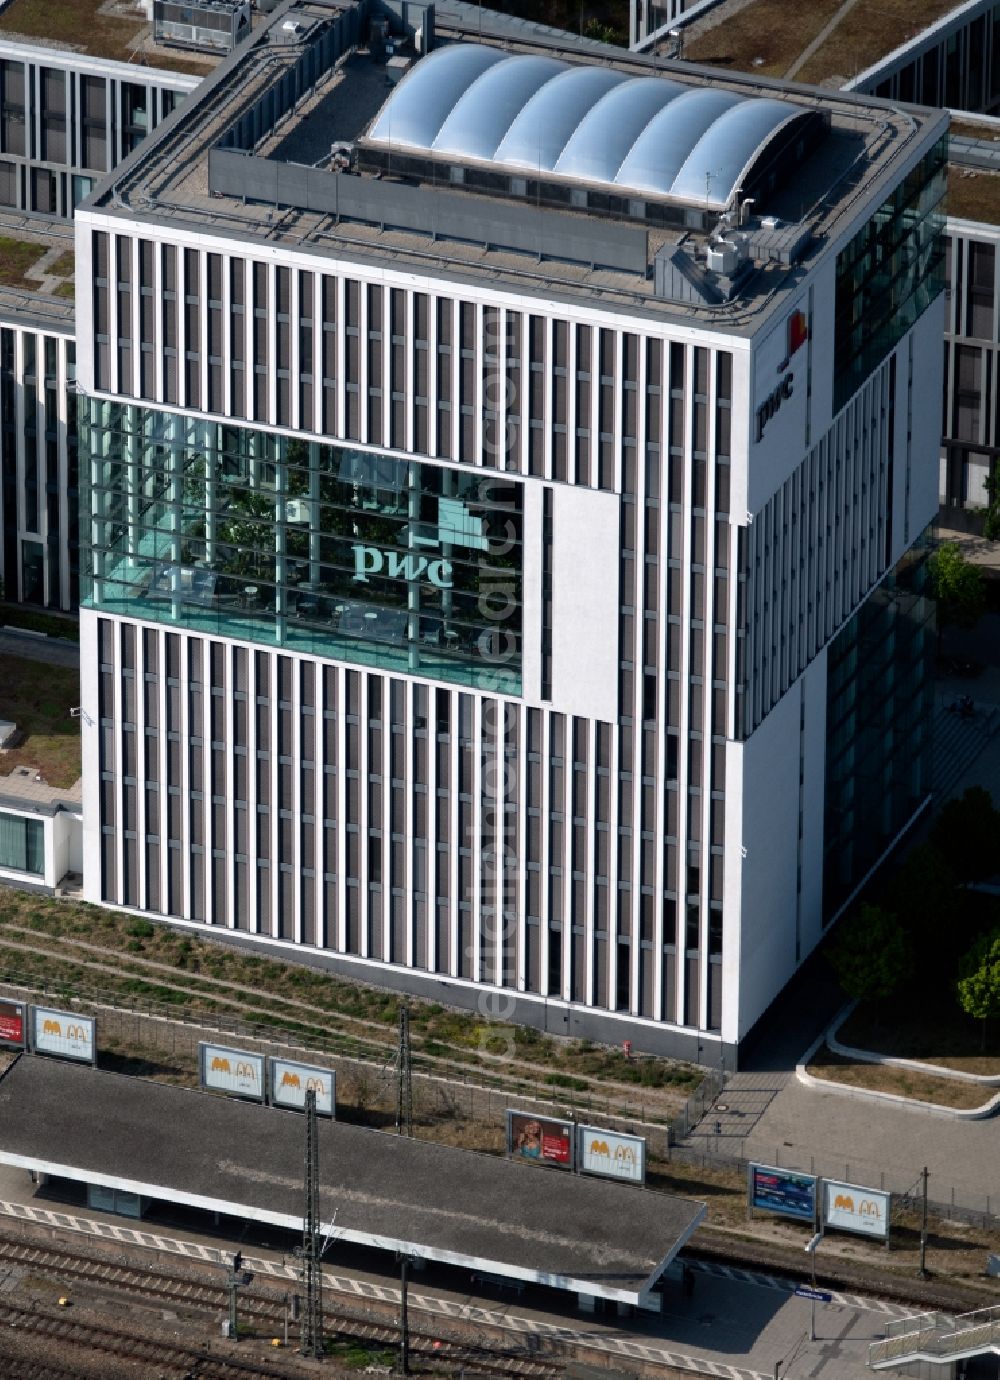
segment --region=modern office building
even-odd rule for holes
[[[475,10],[298,0],[259,30],[77,212],[82,558],[81,622],[86,896],[551,1029],[710,1059],[736,1047],[926,796],[928,606],[922,595],[924,530],[935,514],[943,299],[941,220],[946,119],[860,99],[675,68]],[[396,86],[365,45],[388,22],[406,74]]]
[[[710,10],[719,0],[630,0],[629,44],[635,49],[648,42],[668,40],[671,29],[681,17],[687,17]]]
[[[836,15],[817,5],[794,25],[781,25],[782,0],[630,0],[630,43],[635,51],[675,52],[678,48],[670,29],[682,35],[682,49],[687,56],[693,40],[695,60],[736,66],[743,71],[762,66],[773,75],[818,84],[834,84],[862,93],[934,107],[990,113],[1000,110],[1000,9],[995,0],[898,0],[892,9],[863,1]]]
[[[991,495],[990,481],[997,479],[1000,454],[1000,415],[996,403],[997,393],[1000,309],[1000,290],[997,279],[1000,238],[1000,164],[994,139],[1000,127],[984,123],[967,131],[981,133],[981,139],[954,136],[951,141],[952,174],[950,178],[946,249],[947,271],[943,429],[940,497],[948,522],[960,525],[958,510],[983,509],[1000,499],[1000,489]]]
[[[103,176],[119,164],[197,85],[200,78],[52,48],[0,40],[0,207],[65,219]]]
[[[75,609],[78,603],[78,493],[74,313],[71,300],[0,290],[0,496],[2,500],[2,589],[4,599],[66,610]]]
[[[57,48],[0,39],[0,233],[6,238],[5,256],[32,255],[46,266],[32,281],[25,277],[17,290],[0,291],[0,570],[3,598],[69,612],[78,606],[78,534],[72,237],[65,224],[76,205],[196,88],[199,77]]]
[[[942,521],[948,528],[978,525],[977,511],[989,507],[1000,448],[1000,423],[993,403],[997,333],[996,248],[1000,223],[1000,160],[996,145],[1000,132],[1000,7],[992,0],[910,0],[893,13],[862,4],[840,12],[831,26],[818,8],[805,25],[785,28],[773,22],[774,0],[750,0],[746,5],[710,0],[673,17],[686,58],[731,69],[758,70],[892,100],[948,108],[953,117],[949,151],[948,217],[945,230],[947,268],[945,362],[939,494]],[[632,39],[635,50],[676,54],[678,41],[652,29]],[[632,24],[642,24],[643,0],[632,0]]]

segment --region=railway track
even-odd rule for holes
[[[62,1349],[74,1349],[133,1363],[148,1364],[158,1377],[182,1377],[187,1380],[271,1380],[285,1380],[289,1372],[246,1359],[209,1353],[205,1348],[185,1346],[162,1337],[140,1336],[111,1326],[84,1321],[74,1316],[0,1302],[0,1329],[15,1328],[21,1333],[56,1343]],[[79,1376],[79,1371],[67,1370],[53,1363],[38,1361],[38,1368],[72,1377]]]
[[[226,1311],[229,1297],[223,1284],[151,1265],[119,1264],[106,1256],[0,1235],[0,1263],[57,1280],[66,1288],[76,1287],[89,1292],[130,1297],[158,1306],[218,1316]],[[432,1333],[417,1325],[409,1328],[411,1354],[460,1368],[474,1366],[478,1374],[538,1380],[559,1380],[564,1366],[556,1359],[525,1355],[521,1338],[514,1346],[503,1330],[476,1324],[474,1341],[449,1331],[450,1323]],[[367,1299],[362,1306],[355,1297],[325,1286],[323,1300],[325,1331],[338,1337],[382,1347],[396,1346],[399,1335],[394,1303]],[[281,1336],[286,1320],[286,1291],[256,1283],[240,1290],[239,1319],[260,1337]],[[65,1327],[67,1337],[86,1325],[64,1313],[40,1315],[46,1328]],[[251,1374],[286,1376],[288,1371],[271,1369],[218,1371],[220,1376]],[[6,1321],[3,1304],[0,1308],[0,1336]],[[198,1380],[210,1380],[210,1372],[197,1370]],[[189,1361],[197,1353],[179,1347]]]

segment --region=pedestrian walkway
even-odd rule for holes
[[[716,1277],[743,1281],[759,1287],[772,1289],[787,1295],[795,1293],[796,1283],[789,1279],[712,1261],[692,1260],[687,1262],[687,1268]],[[896,1320],[914,1320],[914,1310],[891,1301],[832,1290],[828,1290],[831,1302],[837,1305],[871,1312]]]
[[[962,708],[956,707],[962,703],[962,696],[940,702],[935,712],[931,777],[935,798],[939,805],[956,793],[961,794],[967,787],[963,784],[969,775],[978,776],[980,769],[979,760],[1000,732],[1000,708],[989,702],[978,701],[964,691],[967,698]]]
[[[871,1380],[866,1366],[867,1348],[905,1315],[904,1309],[869,1298],[837,1293],[815,1307],[817,1341],[808,1341],[812,1304],[794,1294],[792,1285],[774,1276],[692,1261],[693,1289],[682,1289],[678,1270],[665,1282],[662,1314],[638,1312],[630,1317],[578,1314],[567,1300],[544,1304],[541,1293],[529,1289],[515,1301],[495,1304],[461,1289],[454,1273],[431,1264],[411,1277],[407,1304],[429,1324],[437,1317],[446,1332],[448,1319],[499,1323],[530,1338],[579,1341],[599,1351],[612,1369],[629,1371],[628,1361],[642,1360],[724,1380],[772,1380],[776,1367],[791,1380]],[[120,1250],[141,1247],[169,1257],[222,1265],[240,1248],[244,1265],[258,1275],[287,1285],[301,1278],[301,1266],[265,1238],[269,1233],[248,1223],[237,1238],[223,1229],[214,1234],[175,1223],[131,1222],[101,1211],[42,1200],[24,1171],[0,1165],[0,1227],[15,1220],[33,1221],[54,1235],[113,1242]],[[397,1280],[363,1250],[338,1243],[335,1231],[324,1258],[324,1283],[357,1298],[399,1304]]]
[[[959,1121],[928,1115],[916,1107],[886,1103],[876,1106],[838,1093],[804,1086],[792,1075],[736,1074],[685,1142],[721,1160],[742,1159],[814,1174],[902,1194],[914,1195],[923,1165],[930,1169],[929,1198],[934,1205],[973,1214],[1000,1214],[1000,1184],[996,1174],[998,1132],[996,1120]],[[757,1107],[762,1079],[774,1087],[764,1107]]]

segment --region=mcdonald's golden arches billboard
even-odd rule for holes
[[[76,1012],[68,1012],[34,1006],[31,1011],[32,1048],[35,1053],[48,1054],[81,1062],[94,1063],[96,1059],[96,1024],[94,1018],[83,1016]]]
[[[891,1209],[891,1193],[832,1180],[822,1180],[823,1223],[825,1227],[886,1240],[889,1234]]]
[[[595,1174],[629,1182],[644,1183],[646,1139],[587,1125],[579,1125],[578,1130],[578,1163],[582,1172]]]
[[[316,1114],[335,1117],[335,1073],[328,1069],[272,1057],[269,1060],[270,1080],[270,1100],[272,1105],[302,1110],[305,1106],[306,1095],[310,1090],[316,1093]]]
[[[247,1051],[231,1049],[201,1041],[199,1045],[199,1058],[202,1087],[232,1094],[241,1097],[263,1102],[265,1098],[264,1056]]]

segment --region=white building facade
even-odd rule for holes
[[[460,253],[373,252],[346,233],[265,242],[248,223],[110,205],[98,196],[77,213],[78,314],[84,567],[81,608],[86,897],[220,933],[377,981],[551,1030],[713,1061],[735,1049],[927,796],[926,681],[930,641],[919,539],[936,512],[942,322],[940,230],[944,120],[905,118],[899,151],[872,160],[858,187],[798,241],[793,272],[765,268],[766,287],[684,304],[591,266],[592,288],[576,292],[564,270],[503,254],[501,217],[482,237],[498,268],[472,271]],[[706,192],[683,212],[692,224],[726,204]],[[484,197],[457,192],[485,218]]]

